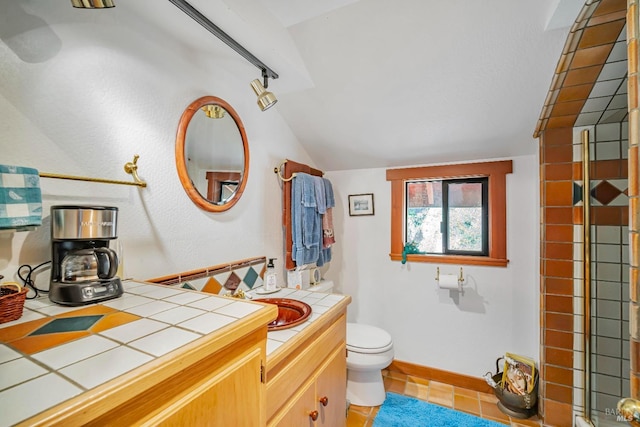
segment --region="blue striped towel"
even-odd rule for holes
[[[26,231],[42,224],[42,199],[41,195],[39,175],[37,170],[32,168],[16,166],[0,165],[0,229],[14,229],[20,231]]]

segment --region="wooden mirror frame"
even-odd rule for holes
[[[236,111],[225,101],[219,98],[212,96],[205,96],[195,100],[186,108],[181,117],[179,122],[176,139],[175,154],[177,172],[181,183],[185,191],[191,200],[198,206],[204,210],[211,212],[222,212],[229,209],[238,202],[244,190],[248,178],[249,168],[249,150],[248,143],[244,127],[240,118]],[[203,197],[193,184],[191,179],[188,174],[185,155],[187,129],[190,122],[193,117],[200,109],[207,105],[217,105],[225,109],[229,115],[233,118],[238,128],[242,139],[244,158],[243,172],[239,183],[235,193],[227,202],[221,205],[215,204]]]

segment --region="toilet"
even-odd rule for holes
[[[394,356],[393,344],[390,334],[381,328],[369,325],[354,323],[347,323],[346,341],[347,353],[347,399],[352,404],[360,406],[379,406],[384,402],[386,395],[381,370],[390,365]],[[317,292],[333,293],[334,282],[327,280],[323,280],[306,290]]]

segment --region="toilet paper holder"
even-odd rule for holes
[[[463,268],[461,267],[460,266],[459,274],[457,278],[457,287],[458,291],[462,291],[462,286],[464,282]],[[441,288],[440,281],[440,269],[441,268],[437,267],[435,280],[438,288]],[[445,287],[442,289],[449,289],[451,288]],[[449,277],[453,275],[445,275]]]

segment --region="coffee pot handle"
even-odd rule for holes
[[[95,250],[96,256],[98,260],[98,277],[101,279],[108,279],[112,278],[116,275],[118,267],[118,259],[117,255],[115,251],[109,248],[103,247],[93,249]],[[106,258],[108,261],[108,266],[102,261]]]

